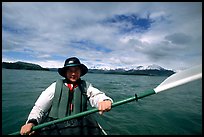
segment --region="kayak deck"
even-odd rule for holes
[[[45,127],[41,129],[36,130],[36,135],[107,135],[107,133],[103,130],[101,125],[97,122],[94,116],[90,115],[89,115],[82,118],[69,120],[70,121],[66,121],[59,123],[53,124],[49,126]]]

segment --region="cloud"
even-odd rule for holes
[[[120,2],[92,2],[88,3],[68,2],[28,2],[3,2],[2,7],[2,60],[24,60],[39,63],[43,66],[50,67],[56,66],[61,67],[64,63],[65,59],[72,56],[76,56],[82,60],[88,67],[101,66],[113,68],[116,67],[131,67],[141,65],[155,64],[160,65],[165,68],[174,69],[183,69],[201,63],[202,59],[202,3],[196,2],[145,2],[134,2],[130,3]]]
[[[180,45],[183,44],[181,45],[185,44],[189,44],[187,43],[191,42],[191,36],[181,33],[175,33],[170,35],[164,37],[166,38],[164,39],[168,40],[173,44],[178,44]]]

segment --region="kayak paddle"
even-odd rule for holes
[[[190,82],[195,80],[202,79],[202,65],[198,65],[198,66],[179,72],[173,74],[166,79],[159,85],[156,88],[152,89],[136,94],[132,97],[116,102],[112,104],[112,108],[113,107],[130,102],[147,96],[158,93],[162,91],[165,91],[171,88],[173,88]],[[74,115],[65,117],[60,119],[55,120],[34,126],[32,129],[32,131],[34,131],[41,128],[57,123],[69,120],[87,115],[97,112],[98,110],[97,108],[93,108],[95,109],[88,110]],[[16,132],[9,134],[11,135],[18,135],[21,133],[18,131]]]

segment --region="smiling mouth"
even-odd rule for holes
[[[77,79],[77,77],[73,76],[71,76],[70,79]]]

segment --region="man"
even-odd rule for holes
[[[100,114],[111,109],[111,107],[113,100],[102,92],[93,86],[89,83],[81,79],[80,77],[85,75],[88,71],[88,69],[85,65],[80,63],[79,59],[75,57],[71,57],[66,60],[63,68],[58,68],[58,73],[66,79],[61,79],[53,83],[45,90],[41,94],[35,104],[29,115],[25,125],[22,126],[20,133],[22,135],[31,135],[35,131],[31,132],[32,127],[42,122],[45,116],[45,115],[53,120],[54,119],[62,118],[67,116],[76,114],[81,112],[87,110],[87,101],[88,99],[92,107],[97,107]]]

